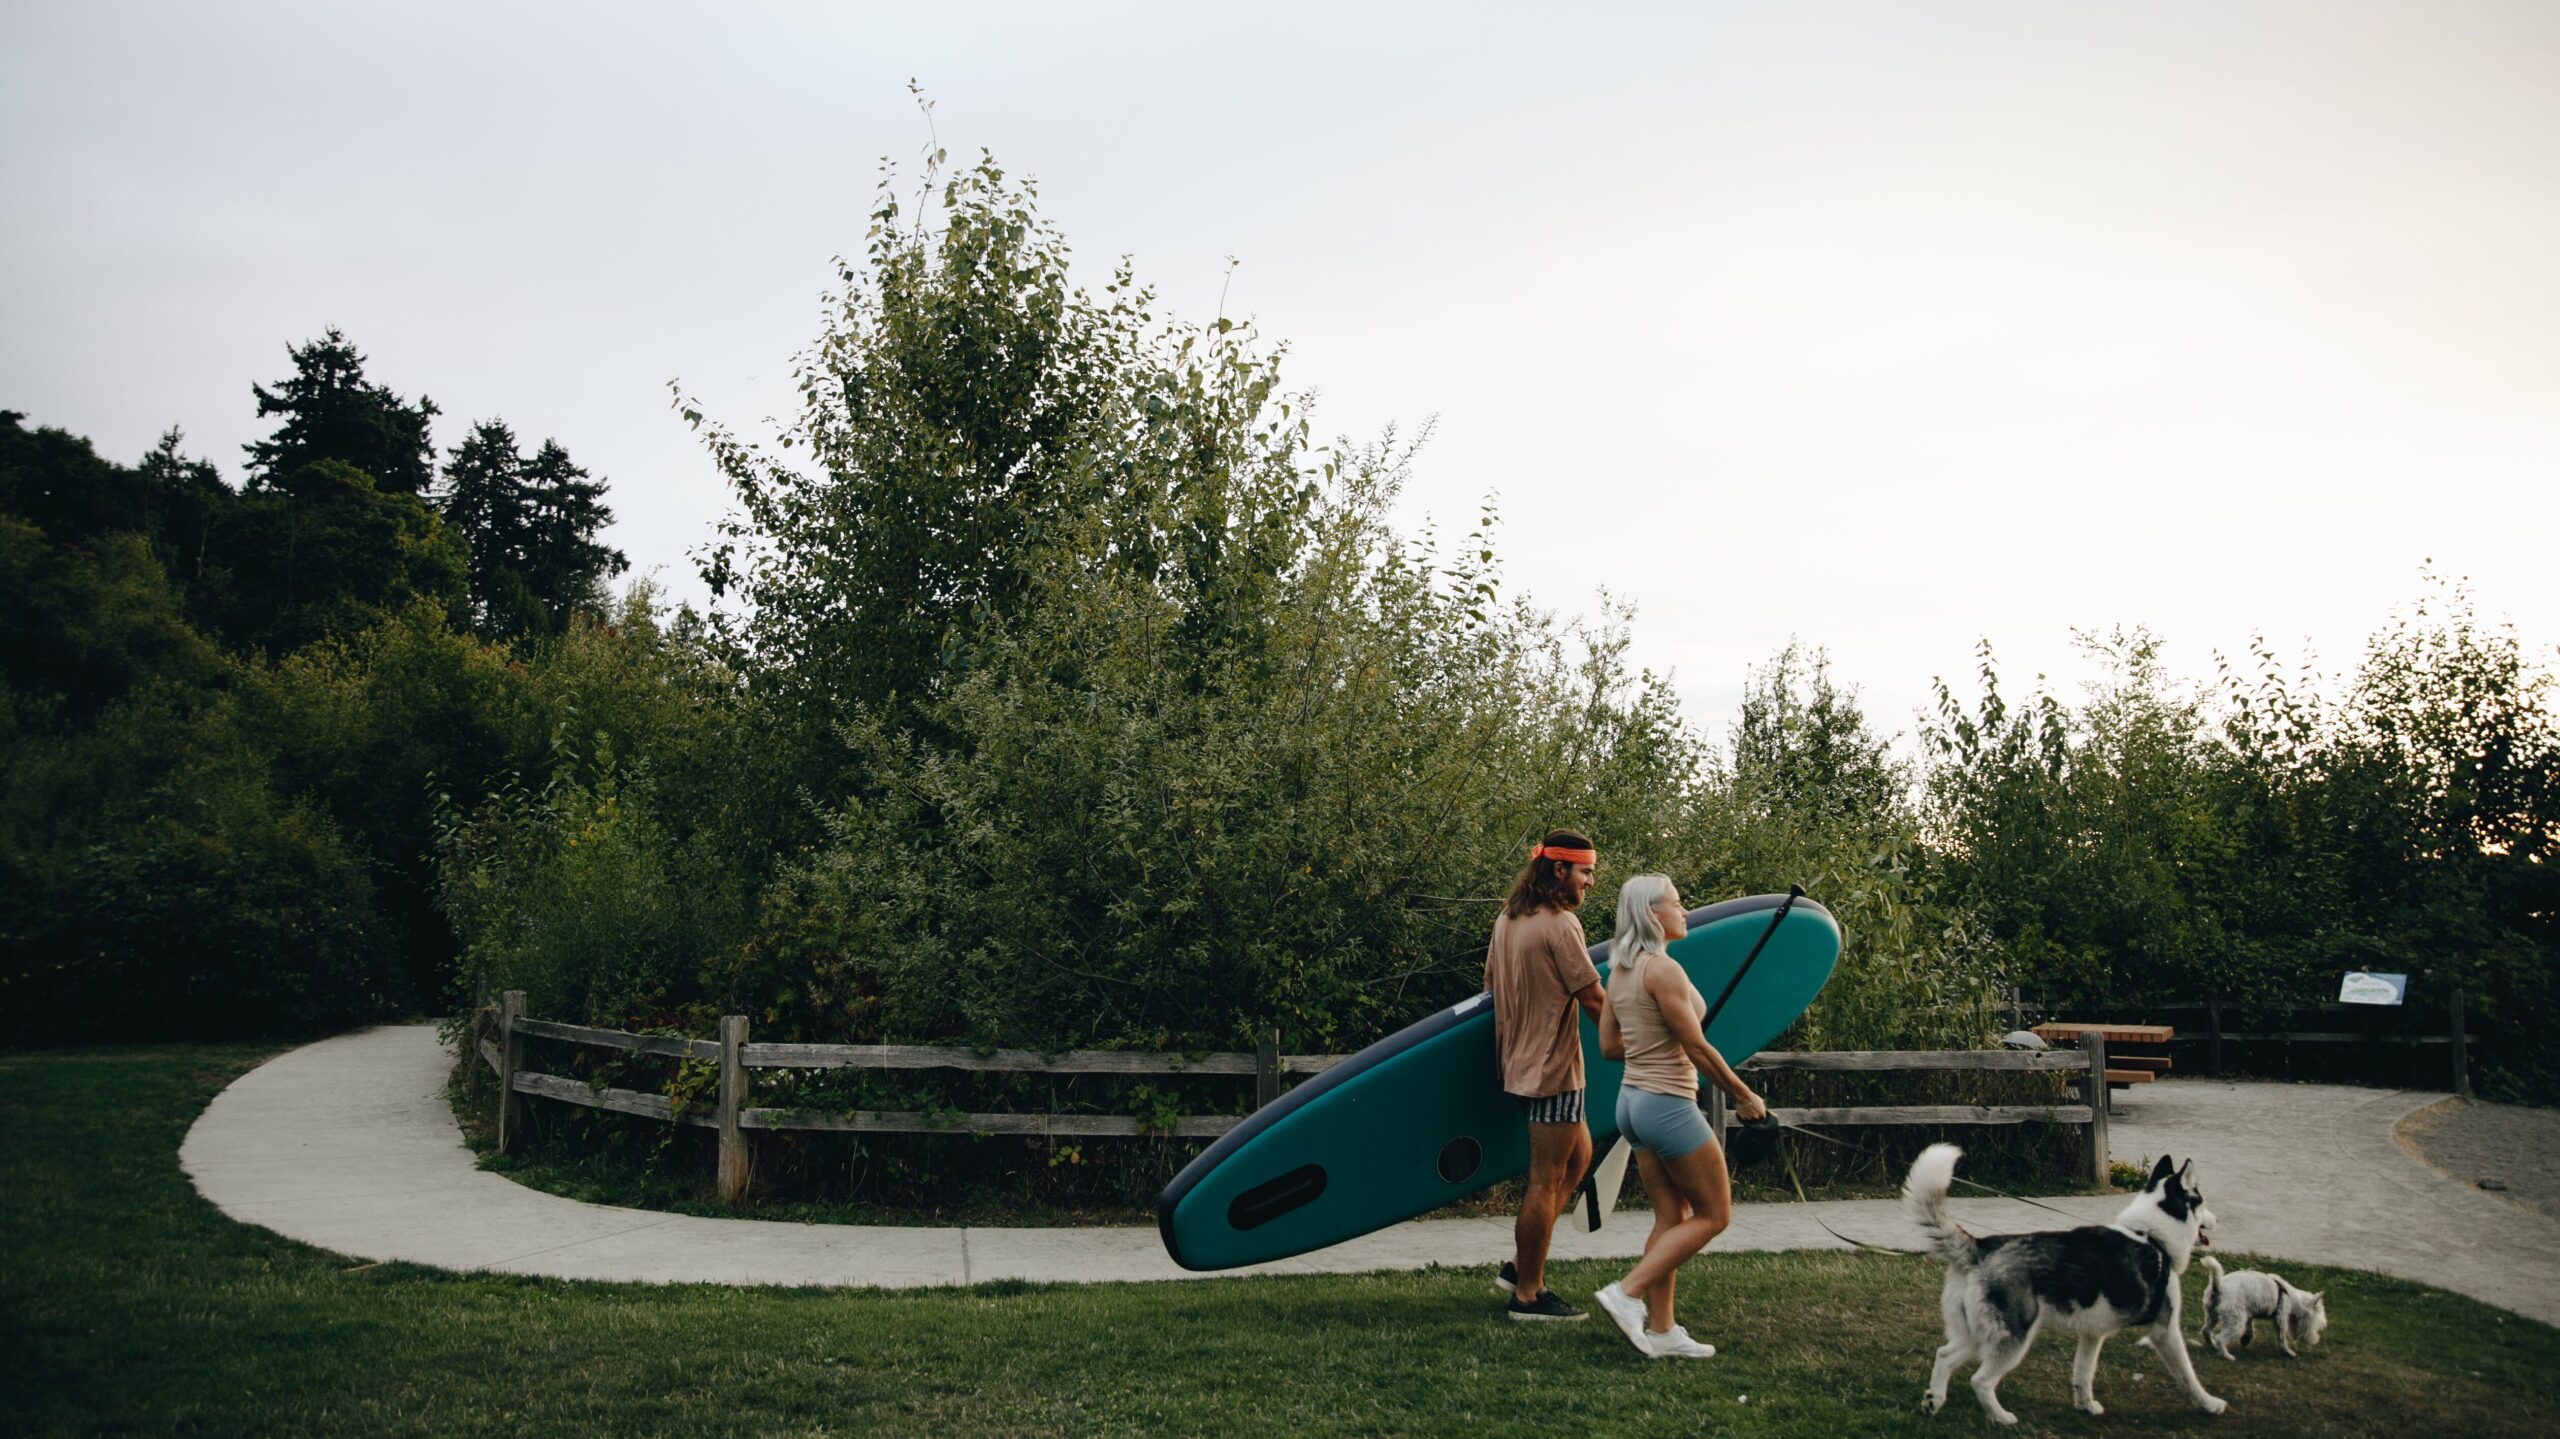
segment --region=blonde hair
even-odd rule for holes
[[[1632,974],[1643,959],[1655,955],[1667,955],[1667,943],[1663,925],[1653,912],[1653,905],[1675,893],[1671,878],[1660,874],[1642,874],[1629,877],[1618,891],[1616,926],[1610,945],[1611,975]]]

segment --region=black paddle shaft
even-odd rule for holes
[[[1769,925],[1709,1009],[1700,1026],[1702,1035],[1709,1029],[1787,915],[1795,899],[1802,897],[1804,892],[1800,886],[1791,884],[1787,894]]]

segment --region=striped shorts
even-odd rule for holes
[[[1533,1098],[1514,1096],[1529,1123],[1581,1124],[1585,1119],[1584,1090],[1576,1088],[1549,1096]]]

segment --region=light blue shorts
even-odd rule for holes
[[[1713,1137],[1705,1116],[1694,1099],[1621,1086],[1614,1111],[1619,1131],[1631,1146],[1652,1151],[1661,1160],[1680,1158],[1711,1142]]]

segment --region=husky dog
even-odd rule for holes
[[[1960,1149],[1943,1143],[1930,1146],[1915,1162],[1904,1188],[1905,1210],[1929,1238],[1933,1254],[1948,1268],[1940,1300],[1947,1340],[1939,1349],[1921,1409],[1932,1415],[1944,1405],[1950,1374],[1959,1364],[1976,1363],[1970,1383],[1986,1416],[2003,1426],[2017,1421],[1997,1400],[1996,1386],[2027,1354],[2040,1327],[2048,1323],[2079,1338],[2071,1375],[2074,1404],[2093,1417],[2105,1412],[2092,1393],[2095,1369],[2104,1339],[2127,1327],[2146,1326],[2163,1361],[2194,1402],[2211,1415],[2224,1411],[2227,1402],[2206,1392],[2193,1369],[2180,1324],[2180,1279],[2195,1248],[2209,1246],[2213,1219],[2190,1173],[2162,1156],[2143,1191],[2108,1225],[1976,1239],[1952,1221],[1946,1201]]]
[[[2293,1341],[2298,1336],[2306,1348],[2317,1346],[2327,1323],[2323,1293],[2303,1291],[2277,1275],[2248,1270],[2225,1274],[2217,1260],[2207,1255],[2199,1260],[2210,1275],[2204,1297],[2204,1318],[2200,1334],[2227,1360],[2237,1359],[2231,1347],[2235,1340],[2244,1347],[2251,1341],[2255,1320],[2273,1320],[2283,1352],[2289,1357],[2298,1357]]]

